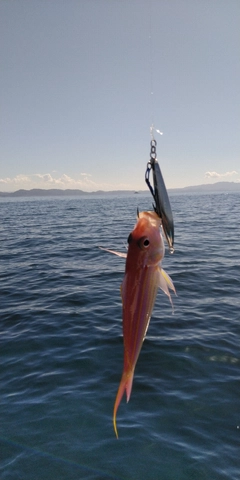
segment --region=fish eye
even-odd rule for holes
[[[132,234],[130,233],[127,240],[128,244],[130,244],[132,240]]]
[[[139,247],[143,250],[149,247],[150,243],[149,239],[146,237],[141,237],[138,242],[137,241]]]

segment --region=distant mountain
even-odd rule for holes
[[[132,193],[135,191],[122,190],[110,191],[106,191],[100,190],[92,192],[86,192],[82,190],[78,189],[37,189],[33,189],[27,190],[21,189],[14,192],[0,192],[0,197],[35,197],[58,196],[78,196],[95,195],[110,194],[108,195],[115,194],[123,194]]]
[[[21,189],[14,192],[0,192],[0,197],[35,197],[58,196],[77,196],[90,195],[113,194],[122,195],[132,193],[145,193],[149,190],[140,191],[138,192],[131,190],[127,190],[105,191],[100,190],[95,192],[86,192],[82,190],[74,189],[68,189],[64,190],[58,189],[35,189],[27,190]],[[197,193],[199,194],[204,193],[227,193],[236,192],[240,193],[240,183],[232,182],[219,182],[212,184],[205,184],[180,188],[172,189],[168,189],[169,193],[185,194],[190,193]]]
[[[64,190],[58,189],[38,189],[34,188],[36,189],[27,190],[21,189],[14,192],[8,193],[4,192],[0,192],[0,196],[22,197],[41,196],[66,196],[83,195],[87,193],[81,190],[74,190],[68,189]]]
[[[223,193],[240,192],[240,181],[239,183],[233,182],[217,182],[213,184],[203,184],[199,185],[173,189],[168,189],[169,192],[176,193],[218,193],[216,192]]]

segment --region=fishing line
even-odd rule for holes
[[[154,107],[153,100],[154,102],[153,93],[153,50],[152,29],[152,0],[150,0],[149,13],[149,64],[150,84],[150,111],[151,123],[150,132],[151,136],[153,134],[154,118]]]
[[[153,80],[154,78],[154,63],[153,63],[155,55],[154,54],[153,33],[153,21],[152,23],[153,15],[153,5],[152,0],[149,0],[149,55],[149,61],[150,93],[150,115],[151,119],[150,134],[151,140],[154,140],[154,131],[158,133],[159,135],[163,135],[163,132],[158,129],[155,129],[154,124],[155,115],[154,96]]]

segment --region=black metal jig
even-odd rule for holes
[[[174,251],[174,225],[172,212],[170,203],[167,191],[157,158],[156,149],[157,142],[153,138],[150,143],[151,148],[150,151],[150,160],[147,165],[145,176],[145,180],[154,199],[155,203],[153,206],[155,211],[162,221],[162,225],[167,242],[169,247],[169,250],[172,254]],[[151,170],[152,170],[153,180],[153,187],[152,187],[149,179]]]

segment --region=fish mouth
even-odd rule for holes
[[[141,218],[145,218],[150,222],[153,227],[155,227],[159,228],[161,225],[162,224],[161,219],[156,211],[142,211],[144,212],[139,212],[138,216],[141,220]]]

